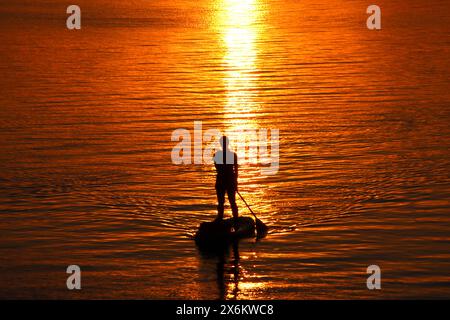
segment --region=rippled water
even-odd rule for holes
[[[382,31],[370,31],[365,27],[366,1],[218,0],[133,1],[119,4],[104,0],[76,1],[82,10],[82,31],[65,30],[66,4],[53,0],[36,3],[29,1],[3,1],[0,5],[1,46],[0,51],[0,188],[0,296],[4,298],[187,298],[200,299],[409,298],[450,297],[450,104],[449,83],[450,13],[448,1],[377,1],[382,10]],[[262,176],[255,165],[241,165],[240,190],[259,217],[272,228],[267,239],[241,241],[238,247],[223,255],[199,253],[191,237],[200,223],[215,216],[214,168],[206,165],[175,165],[171,163],[172,131],[180,127],[193,131],[194,121],[202,121],[204,130],[280,129],[280,171],[274,176]],[[76,264],[82,268],[82,291],[66,290],[66,266]],[[366,268],[374,263],[382,269],[382,291],[368,291]],[[248,214],[243,203],[239,202],[240,214]]]

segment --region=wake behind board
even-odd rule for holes
[[[219,221],[206,222],[202,222],[195,236],[195,240],[198,246],[203,247],[209,247],[221,245],[226,245],[235,240],[255,237],[255,221],[249,217],[239,217],[237,223],[237,230],[233,232],[233,218]]]

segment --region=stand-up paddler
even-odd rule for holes
[[[221,150],[215,153],[214,158],[215,167],[217,172],[215,188],[216,188],[218,203],[218,218],[219,220],[223,219],[224,214],[225,194],[227,194],[231,207],[234,220],[235,231],[237,228],[238,208],[236,202],[236,193],[238,189],[238,159],[237,154],[229,150],[229,139],[224,135],[220,140]]]

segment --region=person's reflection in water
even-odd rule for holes
[[[229,267],[227,266],[227,262],[228,250],[224,250],[218,257],[217,270],[217,280],[219,295],[219,300],[225,300],[229,299],[234,300],[238,299],[239,293],[240,267],[239,260],[240,262],[238,243],[237,241],[232,244],[233,252],[233,258]],[[229,296],[228,293],[230,288],[229,284],[232,283],[233,285]]]
[[[228,254],[224,251],[223,253],[219,254],[218,259],[216,273],[217,271],[217,282],[219,294],[219,300],[225,300],[227,296],[227,286],[225,282],[225,272],[226,254]]]
[[[239,252],[238,243],[237,241],[233,243],[233,253],[234,257],[232,263],[232,269],[234,277],[234,281],[233,294],[233,298],[235,301],[238,297],[239,293],[239,284],[241,267],[240,266],[240,259]]]

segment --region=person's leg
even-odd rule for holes
[[[235,230],[237,226],[238,212],[238,208],[236,202],[236,190],[233,188],[228,188],[227,191],[228,198],[231,207],[234,220]]]
[[[219,187],[220,188],[216,188],[216,192],[217,196],[218,204],[217,208],[218,212],[218,219],[223,219],[224,213],[225,194],[225,190]]]

